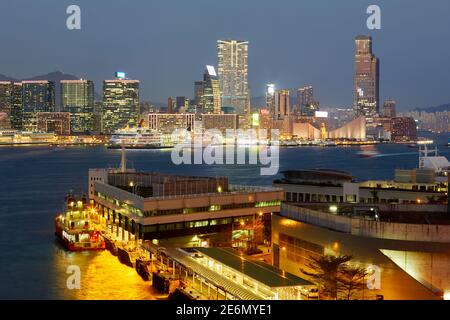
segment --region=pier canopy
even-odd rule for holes
[[[311,282],[265,263],[253,260],[247,256],[239,253],[230,248],[210,248],[196,247],[198,248],[186,249],[193,253],[193,257],[200,263],[215,271],[219,274],[248,289],[259,295],[265,299],[276,300],[288,300],[301,299],[301,288],[304,287],[314,286]]]

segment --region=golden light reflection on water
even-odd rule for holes
[[[62,249],[57,249],[55,256],[56,273],[55,276],[55,287],[57,292],[56,296],[60,299],[101,300],[155,300],[154,296],[155,292],[151,286],[150,282],[143,281],[134,268],[129,267],[119,262],[118,258],[112,255],[109,251],[87,252],[68,252]],[[68,290],[66,283],[67,279],[71,275],[66,273],[67,267],[71,265],[76,265],[80,267],[81,275],[81,289]]]

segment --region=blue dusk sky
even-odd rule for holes
[[[113,77],[115,70],[125,71],[128,77],[141,80],[141,99],[164,103],[168,96],[184,95],[192,98],[194,81],[201,79],[206,64],[217,65],[216,40],[232,38],[249,41],[249,80],[252,96],[263,96],[265,83],[274,82],[280,88],[294,89],[307,84],[314,85],[316,98],[325,106],[351,106],[354,44],[354,37],[359,34],[372,35],[374,52],[380,59],[381,99],[396,98],[400,110],[450,103],[450,0],[390,0],[386,1],[344,0],[221,0],[71,0],[2,0],[0,4],[0,73],[17,78],[24,78],[58,70],[94,80],[97,92],[101,92],[101,80]],[[71,3],[81,6],[82,30],[70,31],[66,28],[66,9]],[[371,3],[381,6],[381,30],[368,30],[366,26],[366,9]]]

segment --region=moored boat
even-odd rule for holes
[[[78,200],[75,197],[69,196],[66,199],[66,203],[65,212],[56,216],[55,221],[55,235],[66,248],[71,251],[100,250],[105,249],[105,241],[101,233],[101,230],[95,222],[96,222],[97,213],[95,208],[89,204],[85,196]]]

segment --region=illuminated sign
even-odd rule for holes
[[[208,65],[206,66],[207,70],[207,71],[210,76],[215,76],[213,77],[217,76],[214,66]]]
[[[126,73],[124,72],[116,72],[115,74],[116,78],[123,79],[127,78],[126,77]]]
[[[273,84],[268,84],[267,87],[267,93],[271,95],[273,95],[275,91],[275,85]]]
[[[320,111],[315,111],[315,117],[318,118],[328,118],[328,112]]]

